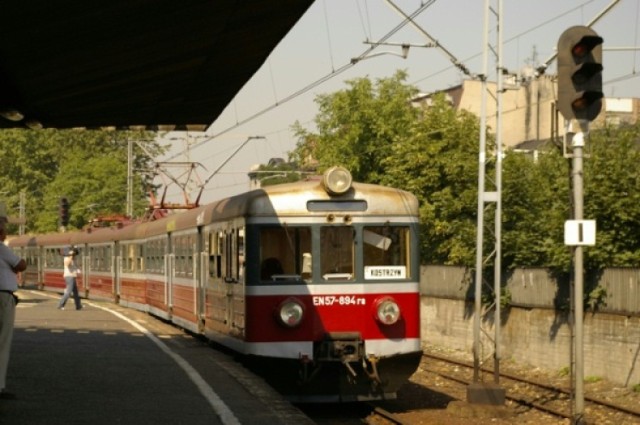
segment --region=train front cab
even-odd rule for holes
[[[274,216],[254,216],[247,220],[246,342],[252,365],[264,374],[268,381],[294,402],[333,402],[395,398],[397,389],[415,372],[421,358],[418,280],[419,276],[417,200],[405,192],[365,185],[356,185],[340,196],[324,196],[318,191],[312,191],[307,199],[287,193],[287,187],[269,193]]]

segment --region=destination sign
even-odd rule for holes
[[[406,266],[365,266],[365,279],[372,280],[404,279],[406,279]]]

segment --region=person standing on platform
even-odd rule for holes
[[[78,293],[77,282],[77,276],[80,271],[75,262],[75,257],[78,253],[75,247],[65,248],[64,257],[64,270],[63,274],[66,284],[66,288],[62,297],[59,302],[58,309],[64,310],[66,302],[71,294],[73,294],[76,310],[81,310],[83,307]]]
[[[6,391],[6,379],[9,360],[15,320],[16,307],[18,299],[15,293],[18,288],[18,280],[16,274],[26,269],[26,262],[15,254],[10,248],[5,245],[4,241],[6,237],[6,217],[0,217],[0,399],[12,399],[16,398],[15,394]]]

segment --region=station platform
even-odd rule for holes
[[[15,329],[7,380],[7,390],[15,394],[17,399],[0,399],[0,425],[110,424],[221,424],[225,425],[248,424],[262,425],[309,424],[313,422],[230,356],[213,349],[206,342],[149,315],[110,303],[83,300],[84,309],[77,311],[71,298],[63,311],[56,308],[60,295],[24,288],[17,293],[21,301],[17,308]]]

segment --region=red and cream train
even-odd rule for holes
[[[29,263],[23,277],[23,284],[36,284],[46,290],[61,292],[64,288],[61,251],[70,244],[79,248],[82,276],[78,278],[80,294],[90,299],[106,299],[159,317],[238,352],[275,387],[292,401],[329,402],[393,398],[417,367],[421,357],[418,234],[418,202],[409,192],[387,187],[352,182],[348,170],[334,166],[321,179],[266,187],[149,222],[57,234],[21,236],[9,241],[9,245]]]

